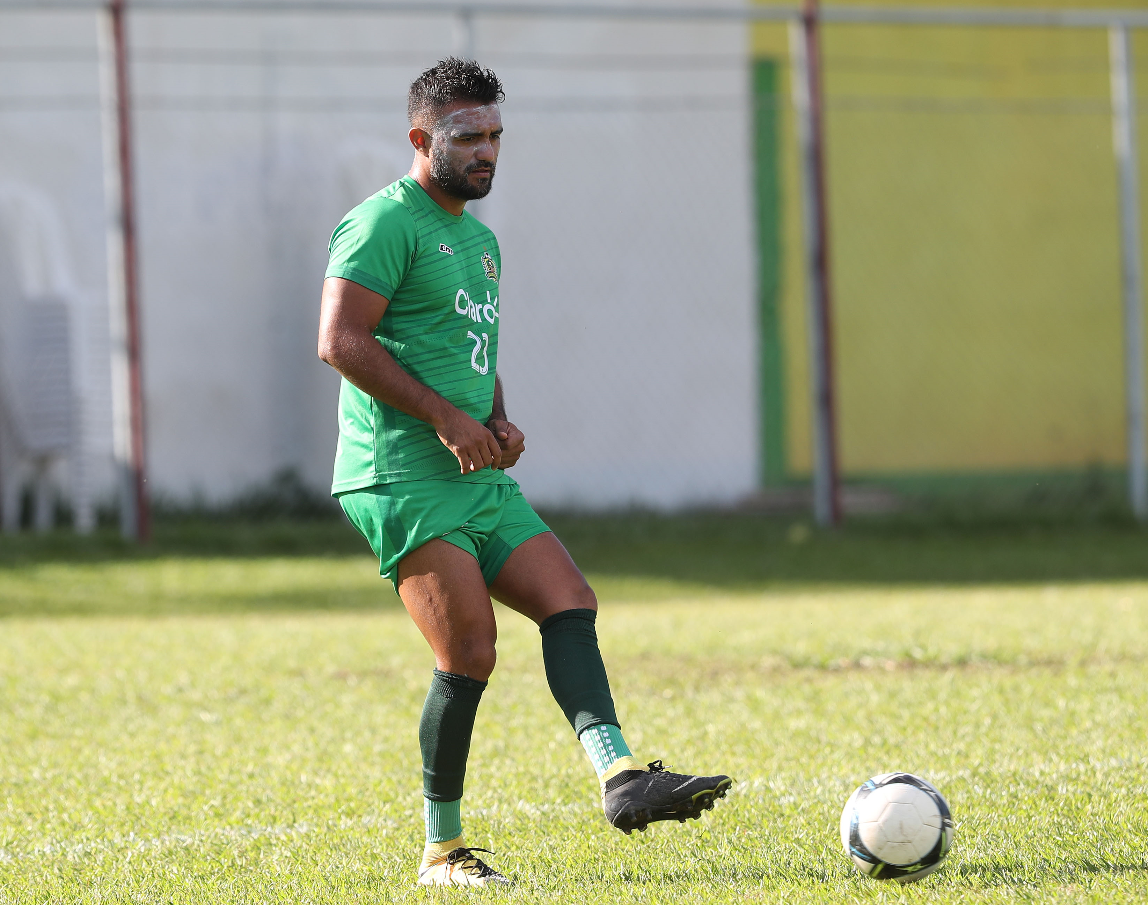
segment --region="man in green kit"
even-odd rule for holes
[[[507,419],[497,372],[501,259],[495,235],[465,211],[465,204],[489,193],[500,149],[502,86],[496,75],[472,62],[450,58],[423,72],[410,87],[408,106],[414,161],[410,173],[357,206],[333,232],[322,300],[318,355],[342,374],[333,491],[350,519],[367,539],[434,654],[436,665],[420,722],[426,839],[417,882],[434,886],[486,886],[510,882],[464,844],[460,808],[471,733],[479,702],[495,663],[496,624],[491,597],[538,623],[548,684],[598,773],[606,819],[627,834],[658,820],[697,818],[730,788],[730,777],[682,775],[633,757],[621,734],[596,636],[597,599],[564,548],[532,509],[507,471],[525,451],[523,433]]]

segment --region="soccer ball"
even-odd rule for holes
[[[842,813],[840,826],[841,838],[846,852],[860,871],[871,878],[896,880],[902,884],[918,880],[937,869],[951,846],[955,832],[948,804],[936,788],[921,778],[907,773],[889,773],[873,777],[860,786],[849,798]]]

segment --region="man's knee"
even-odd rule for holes
[[[543,604],[540,608],[540,617],[536,619],[540,623],[546,618],[571,610],[585,610],[598,611],[598,602],[594,592],[584,580],[578,583],[571,583],[565,587],[557,588],[543,599]]]
[[[451,661],[449,665],[438,668],[480,681],[487,681],[495,668],[497,655],[494,641],[467,639],[466,643],[451,654]]]
[[[583,582],[580,588],[575,589],[572,596],[572,605],[568,608],[575,609],[588,609],[596,611],[598,607],[597,599],[595,593],[587,583]]]

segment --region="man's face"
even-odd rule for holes
[[[502,126],[498,104],[481,105],[459,102],[444,108],[434,128],[430,149],[431,177],[437,186],[446,194],[462,200],[475,200],[485,197],[491,189],[499,151]]]

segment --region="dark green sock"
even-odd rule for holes
[[[473,726],[480,700],[487,683],[464,676],[436,670],[422,712],[419,731],[423,767],[424,797],[436,802],[453,802],[462,798],[466,765]]]
[[[619,725],[597,639],[595,628],[596,611],[588,609],[572,609],[555,614],[543,621],[540,626],[546,675],[553,695],[578,736],[589,727],[605,724]]]

